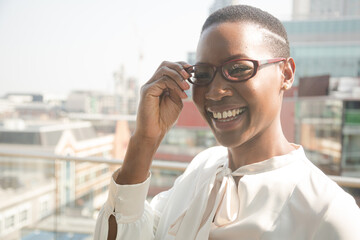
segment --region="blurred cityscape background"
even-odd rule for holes
[[[134,129],[140,86],[145,81],[141,73],[132,74],[127,65],[120,61],[111,72],[112,83],[104,83],[106,89],[95,90],[72,88],[72,83],[66,83],[71,91],[64,93],[56,92],[56,82],[51,92],[36,91],[30,86],[28,91],[18,84],[19,90],[6,90],[12,79],[0,74],[1,87],[3,94],[0,99],[0,239],[12,240],[71,239],[92,239],[97,213],[107,198],[108,185],[112,172],[120,166],[131,134]],[[342,187],[356,198],[360,205],[360,0],[291,0],[289,14],[278,16],[286,27],[291,45],[291,54],[297,65],[295,85],[285,95],[281,117],[285,134],[290,141],[302,145],[310,159]],[[166,136],[155,157],[149,199],[159,192],[168,189],[196,154],[205,149],[217,144],[205,122],[198,113],[191,99],[184,100],[184,108],[176,124]],[[248,1],[212,0],[196,7],[195,11],[206,12],[196,30],[200,30],[201,24],[208,14],[226,5],[243,3],[252,4]],[[141,43],[148,41],[138,34],[140,39],[133,39],[138,56],[135,62],[138,72],[144,69],[142,60],[153,58],[145,55]],[[189,63],[195,63],[195,44],[193,48],[182,52]],[[0,14],[12,10],[4,1],[0,1]],[[0,25],[6,25],[4,18],[0,16]],[[123,22],[133,28],[137,27],[131,22]],[[262,1],[253,1],[258,8]],[[173,2],[173,12],[179,3]],[[25,1],[18,1],[18,8]],[[12,69],[15,73],[23,69]]]

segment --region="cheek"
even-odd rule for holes
[[[247,85],[246,91],[242,91],[242,95],[249,105],[251,114],[251,118],[257,117],[258,118],[263,118],[267,115],[271,112],[277,112],[278,105],[280,100],[277,89],[278,87],[274,79],[263,77],[262,78],[254,79],[252,83]]]
[[[260,81],[249,81],[244,84],[239,86],[237,89],[238,94],[246,103],[250,107],[257,107],[257,105],[260,101],[261,102],[263,96],[262,95],[263,90]]]
[[[205,92],[203,88],[195,86],[193,86],[192,89],[192,97],[193,101],[199,112],[203,115],[204,115],[204,100]]]

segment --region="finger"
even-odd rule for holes
[[[177,62],[175,63],[174,63],[168,66],[170,68],[180,73],[184,80],[188,79],[190,76],[190,74],[184,69],[187,67],[192,66],[184,62]]]
[[[177,62],[179,63],[183,66],[184,70],[188,73],[188,77],[185,79],[189,79],[192,75],[191,70],[191,67],[194,66],[186,62],[182,61],[179,61],[181,62]]]
[[[158,73],[162,68],[163,67],[168,67],[176,71],[181,75],[184,80],[189,78],[190,76],[190,74],[183,69],[192,65],[185,63],[187,62],[174,62],[164,61],[162,63],[157,70]]]
[[[146,83],[142,88],[141,91],[142,98],[147,98],[146,96],[154,97],[159,98],[165,97],[170,93],[169,89],[171,89],[178,95],[183,99],[187,98],[187,94],[179,87],[180,86],[167,76],[165,75],[155,81]]]
[[[167,71],[163,74],[165,75],[172,79],[176,83],[183,89],[181,90],[186,90],[190,89],[190,85],[185,81],[183,80],[187,79],[183,77],[189,75],[186,71],[186,73],[179,73],[179,69],[175,69],[171,66],[167,69],[164,70]],[[181,71],[185,71],[183,68]]]
[[[166,75],[162,77],[157,81],[158,82],[152,83],[157,87],[159,91],[161,90],[161,92],[158,92],[158,94],[162,95],[167,96],[171,95],[175,93],[177,95],[182,99],[186,99],[188,97],[186,93],[184,92],[182,88],[180,88],[178,84],[172,79],[168,76]],[[172,97],[174,96],[169,96]]]
[[[191,87],[190,86],[186,81],[185,82],[183,76],[176,70],[172,68],[167,66],[164,66],[160,68],[154,77],[154,79],[150,82],[155,81],[156,81],[157,77],[159,79],[164,76],[166,76],[172,80],[183,90],[187,90]]]
[[[192,66],[192,65],[188,63],[183,61],[178,61],[180,62],[176,62],[182,65],[184,67],[182,68],[187,68]]]

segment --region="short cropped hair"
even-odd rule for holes
[[[258,8],[250,6],[244,5],[231,5],[218,10],[210,15],[206,20],[202,28],[201,33],[209,27],[213,25],[228,22],[246,22],[255,24],[263,28],[268,33],[265,33],[265,40],[269,46],[272,54],[276,57],[282,57],[286,58],[290,57],[290,50],[289,43],[286,30],[281,22],[277,18],[266,12]]]

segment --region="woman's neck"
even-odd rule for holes
[[[263,161],[275,156],[285,155],[294,150],[294,147],[288,142],[283,133],[280,124],[278,126],[272,129],[269,129],[265,132],[259,134],[251,139],[245,143],[239,146],[232,148],[228,148],[229,156],[229,167],[234,171],[240,167],[246,165]]]

